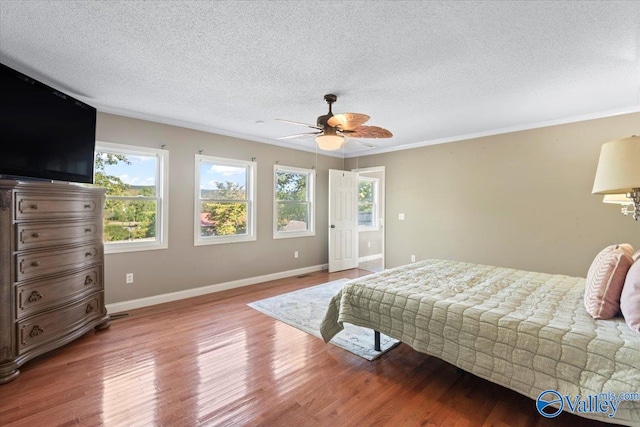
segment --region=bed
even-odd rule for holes
[[[419,351],[439,358],[475,375],[511,389],[535,400],[544,390],[555,390],[562,396],[586,396],[604,393],[640,393],[640,334],[631,330],[621,317],[609,320],[595,320],[584,309],[585,278],[547,274],[446,260],[426,260],[356,279],[346,283],[338,294],[333,297],[321,326],[322,337],[327,343],[347,323],[370,328],[397,339]],[[640,400],[628,400],[620,403],[615,415],[573,411],[577,415],[618,424],[640,426]]]

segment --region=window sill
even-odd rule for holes
[[[202,246],[223,244],[234,243],[249,242],[257,240],[255,236],[245,236],[239,237],[235,236],[231,237],[223,236],[219,236],[215,237],[195,239],[194,246]]]
[[[315,236],[315,231],[307,231],[305,232],[274,232],[273,237],[273,239],[283,239],[301,237],[310,237]]]
[[[105,255],[112,254],[134,252],[168,249],[168,243],[164,242],[165,243],[157,243],[151,244],[147,243],[143,244],[137,243],[117,243],[112,244],[106,243],[104,245],[104,251]]]

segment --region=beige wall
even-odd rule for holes
[[[640,250],[640,222],[619,214],[619,206],[602,204],[602,197],[591,193],[600,147],[604,142],[640,133],[640,113],[505,134],[358,158],[359,167],[386,166],[386,267],[392,267],[408,263],[412,253],[419,259],[442,258],[584,277],[595,255],[606,245],[627,242]],[[346,168],[355,168],[356,159],[348,159]],[[406,220],[398,221],[398,213],[405,213]]]
[[[146,121],[99,113],[97,123],[97,141],[158,148],[164,145],[170,154],[169,175],[169,249],[106,255],[106,303],[113,303],[292,270],[321,265],[327,262],[327,194],[328,168],[342,169],[344,160],[326,156],[317,156],[316,213],[316,236],[273,240],[272,236],[273,188],[273,166],[277,160],[281,165],[310,168],[316,165],[316,154]],[[257,241],[195,247],[193,243],[194,158],[200,149],[203,154],[245,160],[255,157],[258,164],[257,179]],[[125,284],[125,273],[134,273],[135,282],[131,285]],[[294,259],[293,253],[299,250],[299,259]]]
[[[359,258],[363,258],[378,255],[382,255],[382,229],[374,231],[359,231],[358,235],[359,241]]]

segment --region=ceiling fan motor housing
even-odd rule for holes
[[[325,101],[329,104],[329,110],[328,114],[319,116],[317,119],[317,126],[325,130],[330,129],[334,129],[326,123],[333,116],[332,109],[332,104],[337,101],[337,96],[333,94],[326,94],[324,97]]]
[[[330,114],[319,116],[317,119],[317,126],[325,130],[329,129],[333,129],[327,123],[327,122],[333,115],[332,113],[328,113]]]

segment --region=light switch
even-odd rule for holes
[[[405,220],[405,214],[403,213],[399,213],[398,215],[398,219],[401,220]]]

